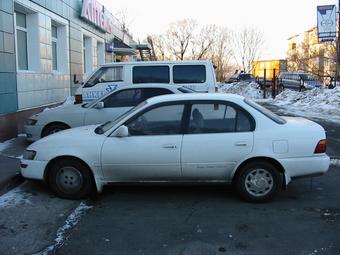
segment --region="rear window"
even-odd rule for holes
[[[286,122],[286,120],[285,120],[279,116],[262,106],[250,100],[246,99],[244,99],[245,104],[246,103],[258,111],[278,124],[285,124]]]
[[[204,83],[206,80],[206,70],[204,65],[175,65],[173,68],[173,79],[174,83],[178,84],[191,83]]]
[[[169,67],[167,66],[136,66],[134,67],[133,68],[133,82],[134,84],[145,83],[169,83],[170,81]]]

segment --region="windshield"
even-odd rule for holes
[[[95,133],[98,134],[102,134],[104,133],[110,129],[115,125],[118,123],[127,116],[133,112],[137,111],[147,103],[147,101],[143,101],[143,102],[132,108],[115,119],[111,121],[106,122],[100,125],[95,129]]]
[[[271,111],[260,105],[250,100],[246,99],[244,99],[245,104],[246,103],[261,113],[275,122],[279,124],[285,124],[286,122],[286,120],[285,120]]]
[[[317,80],[315,76],[311,74],[299,74],[302,80],[307,81],[315,81]]]
[[[240,74],[239,77],[241,80],[245,80],[254,79],[254,77],[250,74]]]

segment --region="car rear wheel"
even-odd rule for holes
[[[242,167],[237,174],[235,181],[236,187],[241,198],[249,202],[265,202],[270,200],[274,198],[277,193],[282,185],[282,178],[280,173],[273,164],[263,161],[249,163]]]
[[[81,199],[87,197],[93,190],[94,185],[92,176],[90,170],[82,162],[72,159],[65,159],[56,162],[50,170],[49,175],[49,184],[53,192],[58,196],[63,198],[74,199]]]
[[[70,127],[64,124],[60,124],[62,123],[58,124],[53,124],[49,126],[48,126],[44,129],[42,133],[42,137],[46,137],[47,136],[61,131],[67,129],[71,128]]]

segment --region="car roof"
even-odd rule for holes
[[[244,100],[244,97],[239,95],[234,94],[222,93],[188,93],[186,94],[175,94],[158,96],[147,99],[148,104],[154,104],[166,102],[170,102],[188,100],[213,100],[230,101],[239,102]]]
[[[206,60],[184,60],[182,61],[137,61],[119,62],[115,62],[107,63],[100,66],[104,66],[130,65],[151,66],[152,65],[159,65],[164,64],[162,65],[175,64],[202,64],[211,63],[210,61]]]

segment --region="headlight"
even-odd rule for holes
[[[37,125],[35,124],[39,121],[35,119],[29,119],[27,120],[26,121],[26,125]]]
[[[36,151],[30,150],[26,150],[23,155],[23,159],[29,160],[33,160],[36,154]]]

